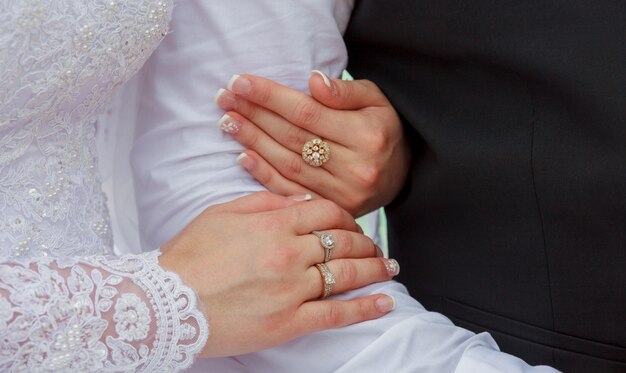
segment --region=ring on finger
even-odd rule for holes
[[[319,263],[315,265],[320,272],[322,279],[323,285],[323,289],[322,294],[320,298],[323,299],[327,298],[331,294],[333,287],[336,283],[336,279],[334,275],[330,271],[325,263]]]
[[[313,231],[312,234],[318,237],[322,246],[325,250],[325,255],[324,262],[328,262],[331,258],[332,252],[335,246],[335,240],[333,234],[316,231]]]
[[[327,142],[319,138],[315,138],[308,141],[303,145],[302,150],[302,159],[309,165],[315,167],[319,167],[330,159],[330,147]]]

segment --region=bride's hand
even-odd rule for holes
[[[248,149],[239,158],[241,165],[271,191],[284,195],[303,193],[311,193],[334,201],[354,215],[359,216],[391,202],[402,186],[407,174],[410,157],[409,147],[404,137],[400,119],[390,103],[374,83],[367,81],[345,81],[329,78],[318,72],[314,72],[309,82],[312,97],[269,80],[251,75],[234,75],[227,90],[219,90],[216,101],[221,107],[228,111],[220,121],[220,127]],[[303,145],[312,138],[321,138],[329,144],[331,151],[330,159],[320,167],[312,167],[305,163],[301,156]]]
[[[210,336],[203,352],[204,357],[237,355],[275,346],[300,336],[324,329],[335,328],[379,317],[393,309],[394,301],[389,296],[380,294],[347,301],[331,300],[318,300],[323,291],[322,274],[315,265],[324,261],[325,252],[318,237],[309,232],[324,231],[332,234],[337,242],[327,267],[336,276],[335,294],[392,278],[398,271],[397,262],[385,259],[371,240],[358,232],[359,228],[351,216],[335,204],[326,200],[300,202],[266,192],[262,192],[207,209],[174,238],[163,247],[160,262],[165,269],[178,273],[186,284],[192,287],[198,294],[209,322]]]

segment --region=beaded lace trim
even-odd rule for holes
[[[191,289],[184,286],[177,275],[164,271],[158,264],[158,252],[117,258],[101,256],[62,260],[44,258],[25,264],[5,263],[0,266],[0,372],[47,372],[51,371],[98,372],[175,372],[191,365],[195,354],[202,348],[208,337],[208,328],[204,315],[197,309],[196,298]]]

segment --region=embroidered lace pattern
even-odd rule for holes
[[[54,371],[75,372],[175,372],[190,365],[194,355],[203,345],[208,334],[207,325],[196,305],[196,299],[191,290],[183,286],[178,276],[163,271],[158,264],[156,252],[135,256],[128,256],[119,258],[100,256],[67,260],[41,259],[26,264],[0,263],[0,372],[49,372]]]
[[[50,255],[59,256],[101,254],[112,247],[112,237],[108,224],[108,214],[95,166],[95,128],[92,122],[108,101],[116,88],[139,69],[167,31],[169,16],[167,2],[151,0],[124,1],[116,0],[58,1],[36,0],[9,0],[0,2],[0,223],[0,255],[15,258],[32,258]]]
[[[164,271],[158,266],[157,253],[119,258],[104,255],[112,255],[112,241],[105,201],[96,167],[94,121],[119,85],[125,82],[139,69],[167,32],[171,2],[163,0],[54,0],[0,0],[0,372],[29,371],[174,372],[189,365],[207,340],[208,328],[201,312],[197,311],[195,295],[175,275]]]

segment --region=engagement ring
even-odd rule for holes
[[[328,262],[331,258],[332,252],[335,246],[335,240],[333,235],[329,233],[320,232],[316,231],[313,231],[312,234],[318,237],[322,246],[325,250],[325,255],[324,262]]]

